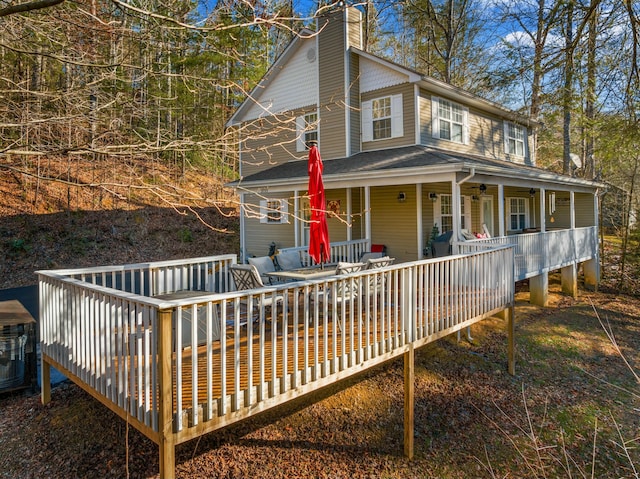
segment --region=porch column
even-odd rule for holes
[[[422,216],[422,184],[416,184],[416,222],[417,244],[417,255],[418,259],[423,259],[423,249],[425,244],[424,237],[423,225]]]
[[[245,206],[246,193],[240,193],[240,216],[239,220],[240,232],[240,261],[242,264],[246,259],[246,243],[245,236],[246,232],[245,227]]]
[[[548,271],[543,273],[529,279],[530,299],[530,303],[539,306],[546,307],[548,304]]]
[[[576,299],[578,294],[577,285],[577,266],[575,262],[561,269],[561,282],[562,292]],[[575,247],[576,243],[575,238],[575,195],[573,191],[570,191],[570,218],[571,240],[572,245],[571,250],[573,252],[575,260]]]
[[[576,264],[571,264],[562,268],[561,269],[561,282],[562,292],[574,298],[577,298],[577,273]]]
[[[451,181],[452,203],[453,231],[452,244],[459,240],[460,236],[461,222],[460,214],[461,210],[460,203],[460,188],[455,178]],[[452,254],[457,254],[457,250],[452,250]]]
[[[505,205],[504,188],[504,184],[498,184],[498,205],[499,227],[499,236],[505,236]]]
[[[370,252],[371,248],[371,244],[372,240],[371,235],[371,224],[370,201],[370,186],[364,186],[365,215],[364,213],[365,225],[365,236],[369,243],[368,247]]]
[[[594,219],[593,223],[596,228],[596,234],[593,239],[592,249],[594,252],[594,257],[583,264],[584,279],[585,287],[597,291],[600,275],[599,246],[598,240],[599,220],[599,210],[598,193],[594,192]]]
[[[540,203],[539,207],[540,211],[540,232],[546,232],[546,190],[543,186],[540,189]]]
[[[352,240],[352,190],[350,187],[346,189],[346,199],[347,203],[346,210],[347,232],[346,238],[348,242]]]
[[[300,220],[301,216],[300,211],[299,191],[294,189],[294,246],[296,247],[300,246],[300,231],[302,223]]]
[[[590,290],[597,291],[599,280],[599,262],[597,256],[596,258],[583,262],[584,283],[586,288]]]

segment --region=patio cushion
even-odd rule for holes
[[[303,267],[301,260],[300,255],[297,251],[282,251],[277,254],[275,258],[278,266],[283,270],[288,270],[299,269]]]
[[[261,257],[252,257],[248,258],[248,263],[256,268],[261,278],[263,283],[268,284],[271,282],[269,277],[267,273],[276,271],[275,265],[271,257],[267,256],[263,256]]]

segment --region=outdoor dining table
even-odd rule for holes
[[[316,266],[287,270],[276,271],[267,273],[269,277],[273,277],[279,280],[290,281],[301,281],[321,278],[335,275],[336,273],[335,264],[326,264],[323,266]]]

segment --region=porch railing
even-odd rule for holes
[[[332,263],[336,263],[340,261],[353,262],[359,261],[360,257],[371,249],[371,242],[367,239],[354,240],[339,242],[332,242],[330,245],[330,258],[325,262]],[[308,254],[308,245],[305,246],[280,248],[279,251],[294,251],[300,253],[303,265],[310,266],[312,261]]]
[[[598,247],[597,226],[548,231],[537,233],[520,234],[493,238],[487,238],[454,243],[460,253],[466,253],[483,250],[498,245],[513,245],[515,257],[514,264],[516,281],[522,280],[573,264],[597,258],[598,254]]]
[[[99,270],[39,271],[42,359],[68,373],[94,395],[160,445],[168,433],[174,435],[169,444],[180,443],[349,376],[405,353],[411,345],[419,346],[456,331],[514,304],[513,248],[499,247],[476,253],[394,265],[381,269],[246,291],[216,293],[175,300],[162,300],[98,284]],[[228,256],[185,262],[191,265],[227,265]],[[149,264],[147,269],[123,267],[114,271],[155,271],[155,264]],[[281,300],[281,308],[268,308],[267,302]],[[108,283],[117,286],[127,286],[126,280]],[[199,266],[186,275],[198,277]],[[168,289],[157,287],[154,291],[165,294]],[[184,286],[184,281],[175,281],[173,287]],[[107,278],[113,268],[103,268]]]

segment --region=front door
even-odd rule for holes
[[[493,196],[481,196],[481,200],[480,217],[481,224],[485,224],[488,230],[492,237],[495,236],[494,231],[494,221]],[[485,231],[481,231],[482,233]]]

